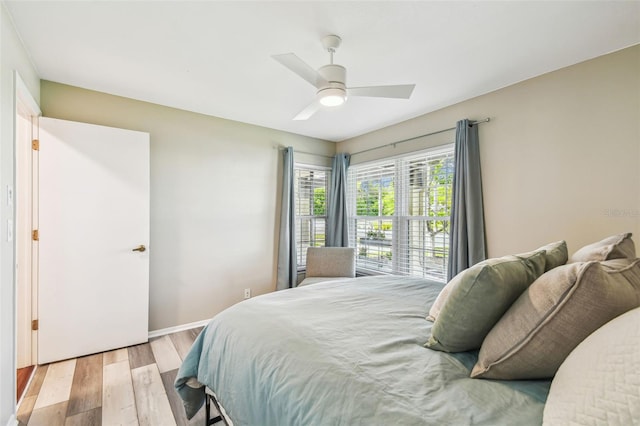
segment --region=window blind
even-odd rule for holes
[[[424,277],[444,281],[446,276],[449,236],[449,222],[453,173],[453,144],[444,149],[399,157],[391,160],[354,166],[350,168],[348,180],[348,211],[350,223],[350,245],[356,247],[357,253],[356,268],[362,272],[381,272]]]
[[[308,247],[325,246],[325,232],[327,213],[327,199],[330,170],[316,167],[296,164],[294,168],[294,183],[295,205],[297,262],[299,269],[304,269],[306,265],[306,252]]]

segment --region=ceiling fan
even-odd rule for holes
[[[348,96],[358,96],[392,98],[409,99],[416,84],[360,87],[346,87],[346,68],[333,62],[333,55],[342,42],[341,37],[334,35],[327,35],[322,40],[322,44],[330,55],[330,64],[320,67],[317,71],[303,61],[293,53],[281,54],[271,56],[276,60],[317,88],[316,99],[295,116],[293,120],[306,120],[319,110],[321,106],[332,107],[341,105],[346,101]]]

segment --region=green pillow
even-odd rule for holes
[[[511,305],[545,269],[545,250],[517,255],[511,255],[500,258],[485,260],[459,273],[446,285],[447,295],[441,310],[435,319],[431,336],[425,346],[436,350],[450,352],[461,352],[479,348],[485,337]]]
[[[532,252],[515,255],[521,257],[528,257],[532,254],[544,250],[545,252],[545,258],[544,273],[559,266],[566,264],[568,260],[568,253],[566,241],[561,240],[559,241],[553,242],[539,248]],[[426,319],[433,322],[440,313],[453,287],[448,284],[440,293],[431,307],[428,315]]]
[[[545,272],[550,270],[556,267],[566,264],[568,260],[568,251],[566,242],[563,240],[551,243],[550,243],[536,250],[545,250],[545,255],[546,261],[545,268]]]

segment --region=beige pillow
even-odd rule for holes
[[[601,261],[622,258],[636,258],[634,242],[631,238],[632,233],[622,233],[604,239],[600,241],[583,247],[573,254],[569,261],[571,263],[576,262]]]
[[[438,295],[436,299],[430,309],[427,317],[425,318],[429,321],[434,322],[439,315],[444,305],[446,300],[451,292],[452,288],[456,285],[458,274],[445,285]]]
[[[545,272],[550,270],[556,267],[566,264],[568,260],[568,253],[566,241],[563,240],[551,243],[550,243],[536,250],[545,250],[545,257],[546,261],[545,266]]]
[[[615,317],[640,305],[640,259],[619,259],[603,262],[572,263],[552,269],[537,280],[523,293],[488,334],[481,347],[478,360],[471,373],[471,377],[498,379],[535,379],[552,377],[569,353],[592,332]]]
[[[444,302],[431,330],[431,335],[425,346],[437,350],[449,352],[461,352],[479,348],[486,335],[509,307],[534,280],[543,273],[545,264],[544,251],[539,251],[515,256],[509,256],[483,261],[463,271],[451,280],[443,290]]]
[[[610,425],[632,425],[640,422],[640,308],[636,308],[610,321],[589,336],[574,349],[561,365],[554,378],[544,407],[543,426],[559,425],[597,424]]]

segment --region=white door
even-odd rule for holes
[[[39,183],[39,245],[38,364],[46,363],[146,342],[148,338],[148,311],[149,251],[134,250],[149,245],[149,135],[145,133],[47,118],[40,118]]]

